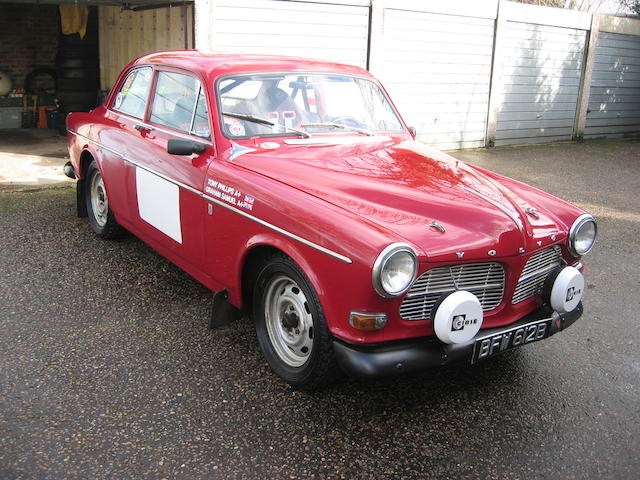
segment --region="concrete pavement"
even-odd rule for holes
[[[4,190],[29,189],[56,186],[62,186],[66,184],[72,184],[73,180],[67,178],[61,169],[68,159],[66,137],[61,136],[57,131],[48,129],[6,129],[0,131],[0,189]]]

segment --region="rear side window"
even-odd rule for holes
[[[152,73],[152,69],[148,67],[143,67],[131,71],[127,76],[116,96],[113,106],[114,109],[137,118],[143,119],[146,108],[146,104],[151,83]]]
[[[166,72],[160,71],[157,78],[150,118],[151,122],[158,125],[165,126],[180,132],[192,134],[208,138],[210,134],[206,104],[200,82],[192,76],[173,72]]]

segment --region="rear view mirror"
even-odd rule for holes
[[[169,139],[167,145],[167,149],[168,153],[176,155],[182,155],[201,154],[205,151],[206,145],[192,140],[184,139]]]
[[[409,130],[414,138],[416,137],[417,133],[416,128],[414,126],[410,126],[409,129]]]

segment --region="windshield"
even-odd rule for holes
[[[332,74],[262,74],[227,77],[218,83],[217,94],[220,107],[223,133],[230,138],[244,138],[256,136],[295,135],[312,135],[316,133],[344,133],[372,135],[377,132],[398,132],[403,130],[402,125],[386,97],[377,84],[368,79]]]

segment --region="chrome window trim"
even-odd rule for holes
[[[393,298],[401,296],[409,290],[416,278],[418,270],[417,254],[411,246],[403,242],[397,242],[389,245],[383,249],[376,259],[372,269],[372,281],[375,291],[381,296],[385,298]],[[408,283],[407,287],[400,292],[393,294],[391,294],[384,289],[382,285],[381,278],[382,269],[387,261],[396,253],[405,251],[413,257],[414,263],[414,272],[413,279]]]
[[[254,222],[294,240],[348,264],[354,263],[350,258],[326,248],[297,235],[236,208],[219,200],[209,196],[200,191],[147,167],[100,143],[73,130],[68,131],[110,152],[131,164],[180,187],[208,201],[228,210],[236,213]]]
[[[194,136],[193,129],[195,118],[198,103],[202,90],[202,86],[198,80],[199,86],[198,91],[196,95],[195,96],[194,103],[192,109],[192,113],[189,128],[189,134]],[[210,127],[209,126],[209,131],[211,131]]]
[[[598,228],[595,219],[591,214],[586,213],[581,215],[575,220],[570,229],[568,237],[568,248],[572,256],[577,257],[575,258],[581,257],[589,253],[593,249],[597,235]],[[590,247],[585,253],[579,254],[575,249],[574,243],[576,234],[579,229],[585,224],[590,221],[594,223],[595,231],[594,241]]]

